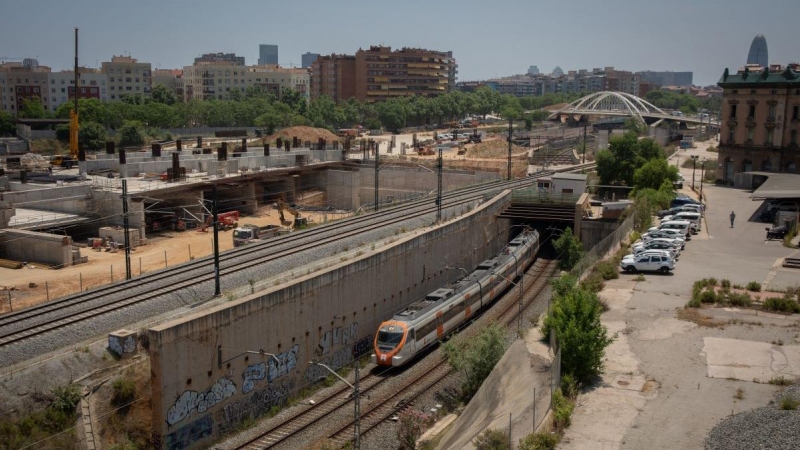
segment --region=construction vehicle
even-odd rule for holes
[[[250,224],[245,224],[234,229],[233,234],[233,243],[234,247],[238,247],[244,245],[257,241],[264,240],[279,235],[284,229],[277,225],[271,225],[261,226]]]
[[[70,169],[77,164],[77,156],[75,159],[71,156],[64,156],[58,155],[50,157],[50,165],[54,166],[58,166],[63,168]]]
[[[234,228],[238,226],[239,215],[239,211],[234,211],[236,210],[218,214],[218,219],[219,229],[226,231],[231,228]],[[200,232],[207,232],[208,227],[212,226],[213,219],[213,215],[208,215],[205,222],[198,230]]]
[[[296,227],[307,222],[304,217],[303,219],[299,212],[281,199],[276,200],[276,206],[278,210],[280,218],[281,223],[288,226],[290,224]],[[284,210],[285,211],[294,216],[294,220],[291,222],[285,220]]]
[[[425,147],[421,146],[419,147],[418,147],[416,151],[417,151],[418,155],[423,156],[430,156],[435,154],[435,151],[430,147]]]

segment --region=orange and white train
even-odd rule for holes
[[[445,287],[437,289],[393,316],[391,320],[383,322],[376,333],[373,344],[374,352],[371,356],[373,362],[382,366],[402,366],[410,361],[424,349],[440,341],[449,333],[470,319],[483,308],[493,302],[511,284],[509,280],[513,280],[525,271],[535,258],[541,245],[538,231],[528,229],[513,239],[499,255],[483,262],[470,274]]]

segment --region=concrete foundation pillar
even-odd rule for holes
[[[131,357],[137,353],[137,333],[129,330],[121,329],[108,334],[108,350],[121,358]]]

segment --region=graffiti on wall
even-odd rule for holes
[[[174,432],[166,435],[163,440],[165,450],[180,450],[188,447],[193,443],[212,436],[212,420],[210,415],[206,415],[191,423],[180,428]],[[155,448],[161,448],[160,446]]]
[[[329,367],[336,369],[343,367],[352,362],[356,358],[368,353],[371,349],[369,336],[357,340],[358,332],[358,323],[355,322],[347,326],[333,328],[322,335],[315,351],[321,362]],[[329,372],[322,367],[315,365],[309,365],[305,373],[305,380],[308,382],[315,382],[328,376]]]
[[[229,379],[225,377],[220,379],[206,391],[200,392],[188,390],[183,392],[176,400],[172,407],[167,411],[167,422],[170,426],[180,422],[195,411],[202,414],[218,403],[230,397],[236,393],[236,385]]]
[[[133,353],[136,351],[137,345],[136,339],[134,335],[129,335],[124,338],[109,335],[108,340],[108,348],[117,355],[121,356],[125,353]]]
[[[276,358],[270,358],[265,362],[251,365],[246,368],[242,375],[243,380],[242,387],[242,393],[246,394],[252,391],[255,387],[256,382],[266,378],[269,384],[275,380],[284,376],[296,367],[299,345],[295,344],[290,350],[276,355]]]
[[[326,356],[331,352],[332,348],[338,345],[350,345],[357,338],[358,322],[354,322],[348,326],[336,327],[323,334],[319,341],[318,346],[315,352],[318,356]]]
[[[289,379],[285,379],[269,385],[263,389],[255,391],[249,398],[240,401],[227,403],[223,408],[220,421],[221,431],[223,433],[237,426],[240,422],[249,418],[255,418],[274,407],[283,406],[288,402],[289,396],[293,390],[295,385],[293,380]]]

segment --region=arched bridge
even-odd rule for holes
[[[583,97],[571,103],[566,107],[554,112],[549,116],[549,120],[559,120],[564,121],[572,117],[575,121],[580,120],[582,116],[623,116],[632,117],[644,123],[666,120],[695,124],[718,125],[707,120],[693,117],[673,116],[643,99],[633,95],[621,92],[601,91]]]

